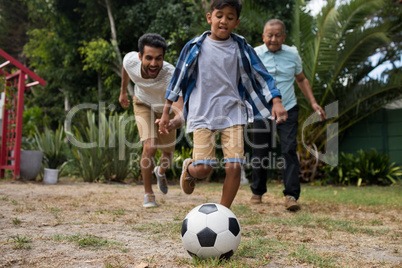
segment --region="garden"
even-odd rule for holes
[[[240,223],[242,237],[238,249],[229,261],[219,262],[213,259],[200,260],[194,259],[185,251],[180,238],[181,225],[186,214],[194,207],[207,202],[219,203],[222,184],[217,182],[202,182],[198,184],[193,194],[189,196],[182,194],[179,184],[169,180],[169,191],[167,195],[155,191],[160,207],[149,209],[142,208],[143,186],[135,184],[103,183],[88,183],[69,177],[61,177],[57,185],[47,185],[42,183],[4,180],[0,181],[0,267],[206,267],[396,267],[400,267],[402,263],[402,232],[401,227],[402,199],[400,183],[389,186],[313,186],[309,184],[302,185],[301,200],[302,210],[296,213],[289,212],[284,209],[282,195],[283,185],[277,181],[268,184],[268,193],[264,195],[262,204],[254,205],[249,203],[251,193],[248,185],[241,186],[232,208]]]
[[[9,169],[0,181],[0,267],[7,267],[323,267],[402,267],[402,169],[383,148],[368,145],[369,149],[347,152],[338,150],[348,131],[402,97],[400,66],[402,16],[399,0],[375,0],[327,1],[318,14],[312,14],[303,0],[261,0],[245,1],[236,33],[244,36],[252,47],[262,44],[261,32],[267,19],[277,17],[284,21],[287,31],[286,43],[297,47],[303,63],[303,71],[319,104],[326,109],[327,121],[319,122],[313,118],[314,111],[300,90],[296,89],[299,108],[298,152],[301,184],[300,211],[294,213],[284,210],[282,175],[278,167],[281,161],[271,165],[268,193],[264,195],[261,204],[250,204],[251,190],[248,182],[242,184],[231,208],[241,226],[241,243],[230,260],[193,259],[183,247],[180,236],[183,219],[192,208],[204,203],[219,203],[225,171],[220,165],[208,178],[199,182],[192,196],[183,194],[178,183],[184,160],[192,155],[191,134],[185,134],[185,128],[178,129],[176,149],[171,167],[167,173],[169,192],[165,196],[153,186],[159,207],[148,209],[142,207],[144,190],[139,163],[142,151],[132,106],[124,110],[119,103],[122,58],[130,51],[137,50],[138,38],[144,33],[155,32],[164,36],[168,44],[165,60],[175,65],[181,50],[187,41],[211,27],[205,20],[209,1],[89,0],[64,1],[60,0],[0,0],[0,47],[46,80],[46,86],[37,86],[25,91],[21,150],[43,152],[40,170],[35,178],[14,177]],[[43,182],[47,168],[58,170],[58,182],[52,185]],[[11,92],[17,88],[6,84],[3,74],[0,78],[0,91]],[[246,179],[251,180],[252,165],[248,162],[244,169]],[[400,132],[389,147],[400,149]],[[251,143],[245,142],[246,160],[251,158]],[[280,143],[271,158],[280,160]],[[246,140],[252,142],[251,134],[245,129]],[[386,132],[387,127],[383,124],[375,130]],[[217,159],[222,159],[222,150],[216,150]],[[160,151],[155,158],[155,165],[159,165]],[[128,86],[129,95],[133,95],[133,85]]]

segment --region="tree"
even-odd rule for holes
[[[400,19],[391,20],[381,17],[383,10],[393,1],[371,0],[352,0],[348,3],[343,3],[336,7],[336,0],[329,0],[315,20],[306,10],[303,1],[298,0],[295,8],[292,39],[299,49],[303,62],[304,73],[310,82],[314,93],[317,99],[323,106],[338,101],[338,114],[328,119],[325,125],[321,124],[308,127],[303,130],[303,124],[313,112],[310,106],[304,98],[300,98],[299,103],[303,108],[299,119],[300,127],[300,132],[306,133],[309,145],[316,144],[321,151],[328,141],[325,135],[328,125],[335,122],[339,124],[338,133],[333,133],[337,139],[351,126],[370,114],[374,113],[390,102],[401,97],[402,92],[401,83],[400,68],[396,68],[389,72],[387,77],[375,79],[369,77],[369,73],[382,63],[397,56],[394,47],[401,47],[395,40],[396,35],[402,24]],[[387,51],[378,63],[370,62],[370,57],[380,51]]]
[[[23,63],[25,63],[25,59],[22,55],[22,50],[23,46],[27,41],[27,36],[26,34],[28,22],[28,14],[27,9],[22,0],[8,1],[10,0],[0,0],[0,48],[7,52],[11,56]]]
[[[287,30],[291,30],[292,26],[292,14],[294,7],[294,0],[254,0],[250,1],[243,1],[243,7],[242,12],[240,17],[241,21],[239,27],[235,32],[245,37],[248,43],[254,47],[263,43],[262,39],[262,35],[264,28],[265,24],[268,20],[276,18],[280,18],[285,24]]]
[[[27,99],[27,106],[34,106],[40,103],[43,105],[44,113],[49,122],[48,127],[54,129],[58,127],[60,123],[64,122],[65,116],[65,112],[63,108],[66,97],[70,103],[74,103],[91,100],[91,92],[96,92],[90,83],[91,77],[83,73],[81,60],[78,48],[80,40],[84,40],[85,33],[77,30],[79,23],[79,15],[76,14],[75,9],[78,4],[78,0],[72,1],[48,0],[50,1],[35,0],[27,2],[31,24],[35,26],[28,33],[29,41],[25,46],[24,50],[29,60],[30,66],[42,77],[49,83],[43,88],[31,90],[32,96]]]

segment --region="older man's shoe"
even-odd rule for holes
[[[252,197],[251,196],[250,203],[255,204],[261,204],[262,202],[262,195],[255,195],[255,193]]]
[[[296,199],[295,198],[295,197],[287,195],[286,197],[285,195],[285,206],[287,210],[292,211],[297,211],[301,209],[300,205],[298,204]]]

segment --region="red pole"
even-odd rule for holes
[[[3,109],[2,130],[1,148],[0,155],[0,166],[2,167],[0,170],[0,178],[3,178],[5,174],[5,169],[2,168],[7,165],[7,161],[6,154],[8,150],[6,149],[7,147],[7,136],[8,116],[9,114],[7,109],[6,108],[9,102],[9,100],[7,97],[8,91],[7,87],[11,84],[7,81],[5,81],[5,84],[4,99],[5,97]]]
[[[20,173],[20,164],[21,142],[22,132],[23,110],[24,99],[25,83],[25,73],[21,70],[19,77],[18,84],[18,89],[17,110],[16,131],[14,154],[15,158],[14,160],[15,165],[14,172],[14,180]]]

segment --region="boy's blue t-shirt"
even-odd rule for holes
[[[223,129],[236,125],[242,124],[246,124],[245,112],[246,114],[245,106],[240,97],[237,87],[239,81],[238,64],[238,60],[235,41],[231,38],[224,41],[217,41],[207,37],[201,46],[200,55],[198,59],[198,65],[197,82],[189,98],[189,108],[187,120],[187,132],[190,133],[199,128],[207,128],[212,130]]]
[[[251,106],[255,118],[265,118],[269,116],[273,105],[271,99],[282,96],[275,85],[274,80],[269,74],[253,48],[247,44],[246,40],[242,36],[232,33],[231,36],[235,42],[238,62],[238,66],[240,78],[237,86],[239,94],[244,103],[248,101]],[[198,64],[199,53],[204,41],[211,32],[207,31],[201,35],[189,41],[183,48],[181,52],[173,75],[166,93],[165,98],[171,101],[176,101],[183,90],[183,98],[184,102],[183,113],[186,122],[189,108],[188,101],[197,82]],[[264,96],[262,92],[267,92]]]

